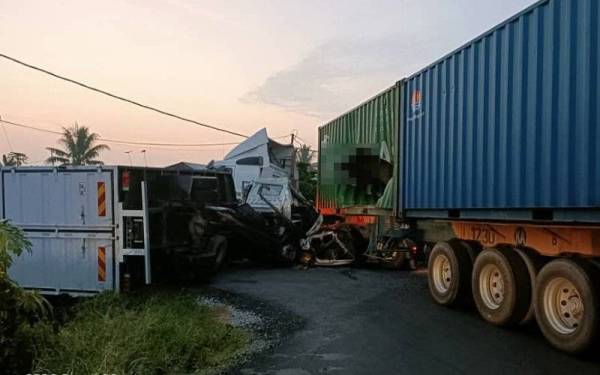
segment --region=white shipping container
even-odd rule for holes
[[[143,228],[147,232],[147,216],[145,212],[145,197],[142,211],[122,211],[117,198],[119,167],[35,167],[3,168],[0,175],[1,209],[2,217],[23,230],[32,245],[31,252],[24,252],[15,259],[9,270],[9,276],[23,287],[35,289],[47,294],[87,295],[119,288],[119,267],[124,255],[146,256],[146,282],[150,283],[148,245],[146,240],[143,249],[126,249],[121,246],[122,233],[119,228],[123,228],[124,215],[141,218],[144,222]],[[142,192],[146,188],[142,182]]]

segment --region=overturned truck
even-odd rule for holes
[[[307,224],[317,220],[317,213],[307,202],[300,206],[287,179],[270,179],[256,182],[248,195],[248,204],[238,201],[230,171],[181,166],[166,168],[147,168],[126,166],[71,167],[17,167],[3,168],[0,173],[1,219],[9,220],[23,230],[32,244],[32,250],[17,257],[9,270],[10,277],[23,286],[47,294],[91,295],[107,290],[120,290],[154,282],[208,279],[233,257],[246,257],[278,264],[291,264],[300,257],[301,242],[306,236]]]
[[[170,274],[188,274],[192,277],[205,277],[215,272],[227,254],[227,241],[231,231],[215,214],[216,207],[233,207],[237,204],[233,184],[229,174],[216,171],[178,171],[154,168],[111,166],[93,167],[34,167],[2,168],[0,175],[0,208],[2,219],[9,220],[23,230],[32,244],[32,251],[21,254],[9,269],[10,276],[24,287],[38,290],[47,294],[89,295],[108,290],[116,290],[136,284],[149,284]]]

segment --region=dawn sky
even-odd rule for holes
[[[125,1],[0,1],[0,52],[103,89],[209,124],[249,135],[266,126],[271,137],[280,137],[297,130],[300,137],[315,146],[317,142],[317,127],[445,54],[534,2],[525,0],[267,1],[250,0],[240,1],[135,0]],[[155,142],[188,143],[238,142],[240,138],[178,121],[119,102],[0,59],[0,115],[3,119],[52,130],[77,123],[88,126],[105,138]],[[202,163],[222,157],[232,146],[183,149],[109,144],[112,150],[101,155],[106,164],[130,163],[126,151],[130,151],[134,164],[143,164],[141,149],[147,149],[148,165],[165,165],[183,160]],[[0,155],[12,150],[26,153],[31,163],[40,164],[48,155],[45,146],[56,146],[57,136],[7,126],[0,133]]]

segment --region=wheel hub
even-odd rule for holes
[[[505,295],[505,283],[502,275],[498,267],[493,264],[488,264],[483,267],[479,277],[479,287],[480,295],[485,305],[489,308],[494,310],[499,308],[504,301]]]
[[[543,296],[545,312],[549,322],[553,329],[563,334],[568,334],[572,333],[580,326],[583,319],[584,311],[584,305],[580,294],[577,288],[567,279],[560,277],[551,281],[545,289]]]
[[[452,271],[450,262],[448,258],[444,255],[438,255],[434,261],[433,268],[433,279],[435,288],[439,291],[443,293],[447,292],[450,287],[452,276]]]

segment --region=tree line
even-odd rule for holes
[[[98,144],[99,136],[97,133],[91,132],[89,128],[84,126],[79,126],[77,123],[69,128],[64,127],[62,135],[58,141],[62,148],[49,147],[45,148],[50,152],[50,156],[46,160],[47,163],[54,165],[102,165],[103,163],[99,158],[102,151],[110,150],[109,146],[105,144]],[[2,164],[5,166],[20,166],[27,163],[28,159],[27,155],[23,153],[13,151],[2,156]]]
[[[68,128],[63,128],[63,132],[58,141],[62,148],[49,147],[45,148],[50,152],[50,156],[45,161],[52,165],[72,165],[76,166],[87,165],[101,165],[104,163],[99,159],[101,152],[110,150],[109,145],[97,143],[100,137],[97,133],[91,132],[89,128],[76,124]],[[314,201],[316,197],[316,184],[317,174],[313,164],[314,151],[308,145],[303,145],[298,149],[297,156],[297,164],[299,175],[299,187],[302,194],[307,198]],[[11,152],[2,156],[2,165],[7,166],[20,166],[28,163],[28,157],[24,153],[16,152]]]

